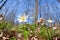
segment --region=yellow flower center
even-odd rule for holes
[[[52,20],[48,20],[48,22],[54,22]]]
[[[25,16],[21,16],[20,19],[21,20],[23,21],[27,19],[26,18]]]

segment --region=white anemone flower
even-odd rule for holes
[[[46,21],[50,23],[55,22],[53,21],[49,19],[49,20]]]
[[[3,40],[6,40],[10,38],[7,37],[3,37]]]
[[[39,22],[44,18],[41,18],[37,21]]]
[[[37,21],[40,22],[42,26],[45,24],[45,20],[42,18],[41,18]]]
[[[22,34],[20,33],[19,32],[18,37],[22,37]]]
[[[39,40],[37,38],[33,37],[32,36],[31,40]]]
[[[33,19],[33,17],[28,17],[31,19]]]
[[[1,32],[0,37],[4,36],[3,35],[3,32]]]
[[[26,22],[28,17],[28,15],[23,15],[21,16],[17,19],[19,22]]]
[[[53,26],[53,30],[56,30],[58,28],[54,27]]]
[[[40,21],[44,19],[42,18],[40,18]]]
[[[0,17],[0,20],[4,19],[2,18],[4,17]]]

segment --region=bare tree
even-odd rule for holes
[[[39,0],[39,2],[40,12],[39,11],[40,15],[40,19],[42,17],[41,12],[41,8],[42,10],[41,5],[41,0]]]
[[[56,0],[59,2],[60,4],[60,0]]]
[[[0,10],[2,8],[7,1],[8,0],[1,0],[0,5]]]
[[[35,20],[35,24],[37,24],[38,16],[38,0],[35,1],[36,6],[36,10],[34,11],[36,11]]]

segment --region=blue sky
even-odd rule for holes
[[[4,6],[2,7],[2,9],[0,9],[0,13],[3,13],[4,14],[7,13],[8,16],[13,11],[13,13],[15,13],[16,14],[16,18],[22,14],[25,13],[26,10],[27,10],[27,5],[29,5],[29,9],[31,10],[28,12],[28,15],[30,15],[31,16],[33,14],[32,9],[34,10],[34,13],[35,13],[35,3],[34,0],[31,0],[30,4],[28,4],[28,2],[26,2],[25,0],[7,0],[7,2],[4,4]],[[42,8],[41,8],[41,14],[43,18],[45,17],[44,13],[48,12],[48,15],[47,16],[51,15],[53,17],[52,19],[56,19],[54,17],[56,17],[57,19],[60,19],[59,17],[60,17],[59,13],[60,14],[60,3],[57,0],[41,0],[41,4],[39,0],[39,11],[40,11],[40,5]],[[0,6],[2,6],[3,3],[4,3],[4,1],[6,1],[6,0],[3,0],[2,2],[0,2]],[[40,18],[40,15],[38,15],[38,20]],[[29,2],[30,0],[28,0]],[[48,6],[46,6],[48,4]],[[48,10],[48,8],[50,9]],[[57,16],[54,15],[57,15]],[[56,9],[56,8],[58,8]],[[39,13],[40,14],[40,12]],[[58,16],[58,18],[57,17]],[[1,0],[0,0],[1,1]],[[7,11],[7,12],[6,12]],[[30,21],[31,21],[31,20]]]

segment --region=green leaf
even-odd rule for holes
[[[26,40],[29,34],[30,33],[26,30],[24,30],[23,33],[25,40]]]

